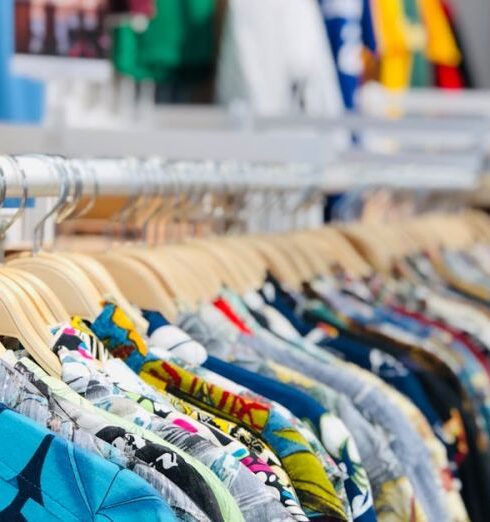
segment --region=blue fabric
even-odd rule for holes
[[[127,522],[138,519],[148,521],[176,521],[173,513],[157,492],[142,479],[131,472],[83,451],[26,418],[0,405],[0,437],[2,441],[0,448],[0,519],[15,521],[56,521],[73,522],[82,520]]]
[[[376,35],[374,25],[371,4],[371,0],[363,0],[363,8],[361,20],[362,34],[363,44],[371,51],[376,53],[378,45],[377,47]]]
[[[404,468],[406,473],[414,487],[416,495],[431,520],[448,520],[443,500],[435,473],[430,463],[430,457],[423,441],[408,420],[392,402],[388,400],[382,392],[357,376],[350,373],[348,369],[337,366],[331,366],[323,362],[319,365],[317,356],[295,350],[286,351],[274,343],[261,339],[261,355],[272,359],[279,364],[287,366],[296,371],[300,368],[308,376],[348,396],[365,418],[373,424],[382,426],[390,436],[390,446]]]
[[[363,368],[373,372],[386,382],[405,395],[419,408],[431,425],[435,428],[439,428],[442,424],[437,414],[431,404],[422,386],[415,375],[400,361],[391,356],[360,342],[357,342],[340,333],[337,338],[332,338],[319,344],[324,348],[328,349],[330,347],[335,349],[335,353],[342,356],[347,360]]]
[[[281,404],[286,407],[297,417],[302,419],[306,418],[310,420],[318,431],[321,416],[328,411],[315,400],[305,393],[291,386],[223,361],[213,356],[209,356],[203,366],[208,369],[254,391],[255,392]]]
[[[337,69],[341,89],[346,109],[355,109],[356,97],[361,81],[362,69],[362,36],[361,19],[363,7],[362,0],[319,0],[322,10],[327,33],[329,38]]]
[[[320,434],[320,424],[321,416],[329,412],[321,404],[304,392],[293,387],[268,377],[250,371],[221,360],[213,356],[209,356],[203,366],[208,369],[241,385],[285,407],[299,419],[308,419]],[[362,494],[354,481],[350,477],[354,474],[350,474],[344,481],[345,488],[348,498],[351,503]],[[377,520],[375,512],[372,507],[354,520],[358,522],[373,522]],[[351,472],[353,465],[348,458],[347,461],[342,461]]]
[[[149,325],[147,335],[151,336],[158,328],[170,325],[169,321],[158,311],[146,310],[142,310],[143,317],[148,321]]]
[[[14,19],[13,0],[0,0],[0,120],[22,123],[37,123],[42,120],[44,113],[44,87],[42,82],[26,78],[12,76],[10,69],[10,63],[14,50],[14,35],[13,31],[15,27]]]
[[[300,315],[295,312],[294,305],[291,298],[284,293],[277,282],[271,276],[267,280],[267,284],[271,285],[274,290],[273,298],[270,298],[268,293],[263,290],[260,292],[262,297],[266,303],[273,307],[285,317],[302,336],[305,336],[313,330],[314,326],[303,319]]]

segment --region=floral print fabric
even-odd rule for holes
[[[177,448],[151,433],[104,410],[97,408],[74,392],[66,384],[48,376],[39,367],[33,366],[27,359],[21,363],[47,386],[56,402],[62,405],[64,409],[81,429],[110,444],[121,452],[149,465],[163,475],[188,495],[198,508],[208,515],[211,520],[221,520],[231,517],[242,519],[238,508],[228,492],[210,470]]]
[[[228,420],[215,416],[168,393],[163,390],[157,391],[146,383],[120,359],[110,359],[104,363],[104,368],[108,373],[111,381],[119,387],[127,396],[136,401],[147,410],[158,415],[162,409],[166,412],[169,405],[186,416],[187,422],[191,419],[195,422],[193,426],[204,436],[220,444],[223,449],[237,458],[264,482],[267,486],[276,490],[282,503],[296,520],[305,521],[307,517],[299,505],[299,501],[289,478],[282,467],[279,459],[265,443],[248,430]]]
[[[217,386],[212,386],[204,380],[170,362],[159,360],[149,355],[146,346],[142,347],[132,341],[131,333],[124,330],[129,328],[127,319],[121,323],[120,317],[121,313],[114,304],[105,303],[104,310],[91,326],[92,330],[114,356],[124,359],[130,367],[144,378],[148,377],[152,385],[159,384],[160,388],[165,389],[203,408],[247,427],[263,438],[277,453],[296,490],[302,506],[310,516],[327,515],[340,520],[346,520],[346,515],[339,499],[320,462],[311,447],[301,434],[283,418],[264,404],[243,398]]]
[[[211,469],[233,495],[246,520],[271,521],[289,520],[289,515],[269,489],[252,473],[235,458],[201,436],[194,427],[192,422],[188,422],[182,415],[178,416],[167,410],[166,416],[161,408],[159,416],[149,412],[136,402],[130,399],[93,366],[93,362],[78,351],[69,351],[58,347],[58,354],[62,363],[62,377],[79,393],[94,405],[152,432],[194,457]]]
[[[2,384],[2,399],[18,412],[32,419],[42,426],[47,428],[80,447],[98,455],[119,466],[132,470],[153,486],[169,504],[177,519],[186,522],[209,522],[209,517],[175,484],[163,473],[159,472],[156,467],[142,460],[133,453],[124,452],[125,447],[117,447],[91,433],[91,427],[101,422],[94,418],[94,414],[75,405],[57,394],[49,387],[49,383],[54,381],[32,361],[24,358],[17,363],[14,369],[6,366],[4,362],[0,360],[0,380]],[[77,422],[77,418],[84,422]]]

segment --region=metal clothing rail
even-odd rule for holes
[[[212,162],[208,161],[194,162],[188,161],[170,162],[154,159],[144,161],[135,159],[65,159],[41,155],[26,155],[22,156],[0,156],[0,182],[6,197],[12,198],[29,197],[59,197],[63,189],[78,193],[76,197],[89,196],[152,196],[178,194],[195,194],[210,192],[231,194],[246,192],[282,192],[315,189],[321,189],[321,175],[311,166],[304,164],[268,164],[237,162]]]
[[[342,137],[336,128],[324,131],[292,128],[280,130],[264,129],[259,130],[211,129],[202,128],[191,130],[179,127],[175,130],[110,130],[23,127],[0,125],[0,153],[21,154],[34,152],[84,158],[133,156],[141,158],[158,157],[171,161],[183,160],[257,162],[297,163],[308,164],[317,174],[317,186],[326,192],[334,192],[340,188],[345,190],[374,183],[401,186],[408,188],[451,189],[457,190],[474,188],[485,165],[485,156],[481,150],[435,153],[408,152],[387,154],[375,154],[361,150],[350,150],[344,145],[349,141],[345,131]],[[39,194],[48,191],[53,192],[52,180],[43,169],[39,171]],[[114,191],[124,191],[116,176],[100,173],[108,178],[103,185]]]

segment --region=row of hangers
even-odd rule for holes
[[[488,223],[478,214],[467,213],[459,217],[437,216],[423,218],[395,226],[355,225],[281,231],[273,234],[234,232],[233,219],[245,210],[265,214],[275,210],[274,218],[292,224],[299,223],[296,217],[318,201],[319,187],[314,192],[312,180],[300,180],[305,171],[291,169],[282,184],[277,180],[278,166],[268,169],[262,166],[252,176],[252,168],[245,175],[243,166],[221,168],[220,177],[198,178],[191,164],[178,165],[180,183],[169,183],[168,169],[165,173],[153,163],[145,176],[146,165],[131,164],[131,173],[138,175],[137,187],[112,219],[119,236],[99,251],[84,252],[73,240],[70,250],[44,249],[42,229],[49,216],[55,216],[58,222],[87,214],[103,191],[94,168],[89,168],[92,192],[88,199],[83,197],[89,184],[79,172],[91,164],[45,157],[54,174],[64,169],[56,203],[35,228],[34,251],[9,256],[0,268],[0,334],[18,339],[34,359],[53,376],[59,376],[61,368],[58,360],[50,350],[52,326],[69,321],[75,315],[92,320],[99,314],[102,301],[109,299],[121,306],[141,333],[147,332],[147,323],[138,309],[158,310],[173,321],[181,309],[194,308],[217,297],[223,285],[241,294],[262,287],[268,270],[289,287],[301,289],[302,283],[320,275],[329,275],[333,267],[340,266],[354,277],[368,276],[374,269],[387,269],[380,252],[386,252],[389,259],[408,253],[407,247],[422,249],[435,244],[453,247],[488,236]],[[186,236],[165,244],[150,239],[150,224],[181,228],[186,220],[207,222],[209,226],[205,235],[187,235],[197,227],[185,228]],[[20,172],[23,187],[19,210],[1,228],[4,233],[25,211],[25,202],[30,195],[26,176]],[[224,214],[232,224],[225,234],[222,227]],[[448,226],[459,231],[457,243],[453,233],[447,239]],[[209,174],[217,170],[208,164],[201,171]],[[12,165],[20,171],[18,158],[11,158]],[[252,206],[257,197],[261,204]],[[139,231],[134,239],[134,227]]]
[[[49,349],[51,341],[50,327],[65,322],[75,315],[94,320],[100,311],[101,303],[107,299],[115,300],[125,311],[141,333],[147,331],[147,323],[137,308],[158,309],[171,319],[175,318],[180,308],[197,306],[201,302],[216,297],[223,283],[240,292],[252,287],[258,287],[265,274],[265,265],[259,255],[236,254],[244,248],[231,236],[225,241],[197,239],[183,243],[163,246],[140,240],[115,242],[103,252],[89,254],[79,251],[47,251],[44,247],[44,226],[51,216],[59,223],[69,218],[83,216],[94,204],[104,187],[97,178],[99,163],[66,160],[56,157],[36,157],[45,163],[59,184],[58,198],[54,205],[34,228],[33,251],[9,256],[0,268],[0,331],[3,336],[16,338],[42,367],[52,375],[59,376],[60,364]],[[278,166],[259,165],[255,167],[226,163],[217,167],[207,163],[180,163],[163,169],[155,160],[143,163],[132,161],[113,163],[130,177],[118,181],[132,185],[130,198],[117,214],[119,225],[139,221],[139,227],[144,236],[150,221],[158,216],[166,222],[176,216],[180,225],[189,217],[196,218],[196,209],[203,205],[205,196],[212,196],[210,208],[200,214],[200,218],[213,221],[215,210],[231,212],[240,210],[233,207],[226,209],[221,200],[253,193],[266,197],[266,207],[271,207],[271,194],[296,193],[301,186],[311,189],[310,185],[298,180],[298,174],[305,175],[304,166],[281,169],[282,180],[278,182]],[[32,194],[22,158],[10,156],[9,163],[18,176],[22,187],[19,210],[0,227],[3,235],[25,211],[26,202]],[[88,174],[92,197],[87,202],[81,200],[86,188],[83,174]],[[4,170],[0,169],[3,190],[1,195],[2,203],[8,191]]]

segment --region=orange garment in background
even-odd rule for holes
[[[421,15],[426,28],[427,40],[426,56],[432,63],[450,66],[456,66],[460,64],[461,58],[461,54],[459,49],[449,21],[442,5],[441,0],[419,0]]]

